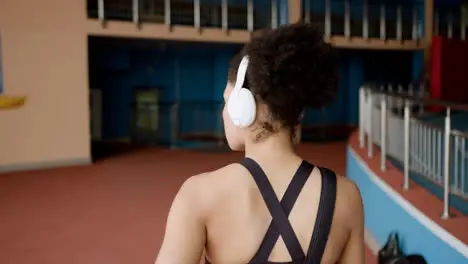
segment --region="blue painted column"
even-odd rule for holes
[[[215,111],[213,116],[209,118],[213,121],[213,130],[218,134],[224,133],[224,128],[222,118],[222,112],[224,98],[223,97],[224,92],[227,82],[227,78],[229,66],[229,63],[234,53],[228,50],[227,50],[215,53],[213,60],[213,78],[212,82],[213,88],[213,100],[218,101],[219,111]]]
[[[223,101],[223,95],[227,80],[229,62],[232,56],[231,52],[227,51],[219,52],[215,54],[213,61],[213,100]]]
[[[277,11],[279,18],[278,16],[279,25],[284,25],[289,23],[289,15],[288,0],[278,0],[277,2],[278,8],[278,13]]]
[[[358,125],[359,113],[359,87],[363,84],[364,80],[364,66],[362,56],[363,55],[358,53],[354,52],[348,57],[348,73],[346,78],[348,87],[347,88],[347,110],[346,114],[347,124],[353,126]]]

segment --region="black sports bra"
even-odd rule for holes
[[[321,192],[317,216],[307,254],[305,255],[297,237],[288,219],[288,217],[301,191],[314,167],[315,166],[305,161],[303,161],[293,177],[281,201],[279,201],[266,175],[258,163],[249,158],[244,158],[240,163],[248,170],[253,177],[272,216],[272,221],[257,252],[248,264],[319,264],[322,258],[330,231],[334,212],[336,197],[336,184],[337,180],[334,172],[328,169],[317,167],[320,169],[322,180]],[[269,262],[268,259],[280,235],[284,242],[293,261],[289,262]],[[205,264],[209,264],[208,259]]]

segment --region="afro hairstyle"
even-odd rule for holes
[[[280,26],[277,30],[263,30],[257,34],[253,34],[250,42],[244,46],[242,50],[231,60],[229,68],[228,81],[234,84],[238,66],[243,56],[249,55],[249,65],[247,71],[247,86],[254,95],[257,102],[266,104],[268,108],[273,121],[279,121],[282,127],[294,127],[300,123],[300,116],[305,107],[320,108],[333,102],[336,96],[338,85],[338,71],[335,50],[324,41],[323,33],[311,24],[301,23]],[[272,124],[262,124],[266,128],[272,128]]]

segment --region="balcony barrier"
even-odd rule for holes
[[[373,145],[380,147],[381,170],[385,172],[387,162],[395,160],[402,165],[404,177],[404,190],[410,190],[410,174],[415,174],[442,188],[443,192],[443,206],[441,215],[443,219],[449,218],[450,198],[454,195],[463,199],[468,198],[468,184],[466,172],[467,166],[467,133],[453,129],[451,122],[451,111],[468,111],[468,106],[426,99],[421,94],[417,95],[410,85],[405,91],[402,86],[395,92],[385,86],[366,85],[360,88],[359,96],[360,106],[360,122],[359,136],[361,148],[367,147],[369,157],[373,156]],[[435,106],[441,107],[446,110],[443,128],[424,121],[425,110]]]
[[[265,1],[260,5],[259,1],[249,0],[239,1],[243,4],[230,4],[228,0],[209,1],[205,0],[114,0],[88,0],[88,18],[96,18],[104,22],[110,20],[127,21],[131,21],[136,24],[145,23],[152,23],[165,24],[169,26],[176,25],[188,25],[197,28],[214,27],[226,30],[233,29],[245,29],[249,31],[253,31],[260,28],[276,28],[278,24],[277,0]]]
[[[243,32],[252,32],[258,29],[269,28],[276,28],[283,21],[277,0],[244,0],[233,2],[225,0],[88,0],[88,18],[100,20],[104,26],[107,21],[127,21],[132,22],[138,27],[142,24],[167,25],[169,30],[174,29],[174,35],[180,25],[196,29],[218,29],[228,32],[232,30],[239,30]],[[354,4],[349,0],[325,0],[319,1],[303,0],[303,7],[302,20],[315,24],[325,32],[326,40],[333,45],[344,48],[385,49],[397,49],[416,50],[424,48],[421,41],[423,37],[423,4],[418,2],[411,5],[406,3],[388,1],[381,4],[370,3],[366,0],[359,4]],[[99,30],[100,26],[94,25],[91,31],[95,34],[109,34]],[[242,33],[236,32],[238,38],[246,41],[249,36]],[[192,32],[188,40],[201,40]],[[151,33],[145,32],[144,36],[149,37]],[[239,39],[230,39],[239,43]],[[166,29],[158,28],[159,32]],[[220,32],[210,33],[219,35]],[[132,30],[126,26],[125,30]],[[119,34],[129,35],[124,32]]]
[[[320,2],[309,0],[304,0],[304,10],[303,15],[305,21],[319,25],[319,27],[324,28],[325,36],[328,37],[340,35],[346,38],[357,37],[365,39],[374,39],[387,40],[392,39],[400,41],[410,40],[417,41],[421,39],[423,35],[422,31],[423,23],[422,19],[423,5],[422,3],[407,4],[391,2],[376,4],[371,4],[366,0],[358,4],[354,4],[349,0],[341,0],[337,1],[327,0]]]
[[[434,36],[442,36],[446,37],[450,39],[454,38],[457,39],[466,40],[467,26],[467,18],[468,12],[464,10],[468,10],[465,5],[459,5],[453,6],[449,5],[447,6],[436,7],[434,11],[433,32]]]

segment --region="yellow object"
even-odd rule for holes
[[[12,96],[0,95],[0,110],[18,108],[24,105],[26,98],[26,96]]]

